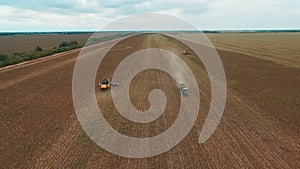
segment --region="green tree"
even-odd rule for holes
[[[8,60],[8,56],[5,54],[0,53],[0,61],[7,61]]]
[[[66,47],[70,46],[69,45],[69,43],[67,42],[62,42],[59,46],[59,48]]]
[[[71,40],[70,45],[78,45],[78,42],[76,41],[72,41]]]
[[[40,52],[44,50],[39,46],[37,46],[35,50],[35,51]]]

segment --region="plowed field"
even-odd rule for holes
[[[203,65],[193,52],[187,56],[181,53],[188,47],[176,40],[164,35],[156,34],[138,34],[122,41],[112,48],[105,57],[98,70],[96,82],[100,81],[105,77],[111,77],[118,64],[131,53],[146,48],[159,48],[172,51],[186,63],[195,75],[200,91],[201,101],[198,118],[192,130],[178,145],[169,151],[157,156],[147,158],[135,159],[121,157],[110,153],[99,147],[85,134],[77,118],[72,101],[72,79],[75,62],[80,50],[71,51],[0,70],[0,128],[1,132],[0,141],[0,168],[149,168],[293,168],[300,167],[300,94],[300,69],[294,66],[289,66],[231,50],[217,50],[222,61],[227,79],[227,99],[224,114],[217,129],[209,140],[203,144],[198,143],[199,133],[202,128],[210,106],[211,92],[208,75]],[[150,106],[147,97],[152,90],[158,87],[164,91],[168,99],[167,105],[163,115],[151,123],[143,124],[130,121],[119,114],[113,104],[110,91],[100,92],[95,83],[97,102],[105,118],[112,127],[123,134],[134,137],[148,137],[157,135],[170,127],[178,115],[180,93],[178,89],[178,84],[165,72],[154,69],[150,69],[142,72],[136,76],[130,85],[130,97],[132,104],[138,109],[145,112]],[[86,55],[86,59],[104,50],[108,43],[104,43],[90,47],[92,52]]]

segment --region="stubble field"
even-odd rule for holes
[[[271,34],[213,34],[207,35],[216,47],[225,70],[227,82],[227,99],[224,114],[217,129],[209,140],[203,144],[198,144],[198,137],[208,112],[211,98],[209,78],[203,65],[193,52],[188,56],[183,55],[182,51],[189,48],[180,42],[167,36],[158,34],[139,34],[131,37],[120,42],[106,55],[98,70],[96,81],[100,81],[105,77],[111,77],[116,67],[123,59],[131,53],[146,48],[159,48],[172,51],[186,63],[195,75],[200,91],[201,101],[198,118],[193,128],[185,139],[171,150],[155,157],[136,159],[125,158],[112,154],[97,146],[85,133],[82,129],[75,113],[72,100],[72,78],[74,66],[79,53],[79,49],[48,57],[41,61],[37,60],[24,64],[0,70],[0,128],[1,132],[0,143],[0,167],[5,168],[61,168],[65,167],[74,168],[297,168],[300,164],[300,127],[299,123],[300,93],[299,45],[292,45],[300,42],[296,39],[291,40],[290,34],[275,35]],[[147,99],[149,92],[158,87],[164,91],[168,99],[167,106],[162,116],[150,123],[146,124],[135,123],[126,119],[117,112],[112,102],[110,91],[102,92],[95,86],[95,93],[99,106],[105,118],[113,128],[123,134],[134,137],[146,137],[153,136],[165,131],[177,118],[180,99],[178,85],[167,73],[157,70],[151,69],[142,72],[135,77],[130,86],[130,99],[136,108],[143,111],[149,109],[150,105]],[[90,47],[93,52],[89,55],[96,55],[103,51],[97,45]],[[289,48],[280,48],[283,42]],[[87,55],[86,60],[91,56]]]

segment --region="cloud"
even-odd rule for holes
[[[19,31],[17,30],[30,31],[61,30],[97,30],[112,21],[125,16],[140,13],[157,12],[176,16],[185,19],[200,29],[238,29],[289,28],[299,28],[298,21],[298,17],[300,14],[300,1],[296,0],[264,0],[266,1],[256,0],[247,1],[241,0],[154,0],[150,1],[134,0],[117,0],[113,1],[101,0],[67,0],[55,1],[45,0],[41,1],[37,0],[26,0],[22,1],[12,0],[8,1],[0,0],[0,31]]]
[[[25,9],[29,10],[54,12],[67,13],[84,13],[82,12],[91,13],[100,13],[104,10],[113,9],[117,10],[116,15],[125,15],[134,14],[140,12],[154,12],[162,10],[171,10],[175,8],[181,8],[181,10],[185,10],[187,13],[192,11],[197,13],[202,12],[204,8],[206,8],[209,1],[197,0],[186,1],[180,0],[154,0],[150,1],[138,0],[116,0],[112,1],[102,0],[64,0],[58,1],[46,0],[42,1],[36,0],[23,0],[25,1],[12,0],[8,1],[0,0],[0,5],[12,7],[20,9]]]
[[[105,11],[101,14],[93,13],[82,13],[79,15],[74,15],[64,14],[52,12],[44,12],[25,9],[21,9],[5,6],[0,6],[0,17],[1,15],[0,24],[0,31],[50,31],[73,30],[96,30],[100,28],[104,25],[112,21],[102,15],[106,15],[112,11],[108,11],[110,10]]]
[[[299,24],[297,24],[297,18],[300,14],[300,1],[296,0],[267,0],[263,1],[259,0],[244,1],[236,0],[218,0],[210,4],[211,6],[210,11],[199,16],[191,16],[186,19],[192,22],[202,29],[278,29],[299,28]]]
[[[130,17],[126,17],[118,19],[117,22],[114,22],[108,25],[103,29],[106,30],[162,30],[160,31],[169,30],[196,30],[195,27],[194,27],[183,20],[170,15],[162,15],[160,11],[159,13],[146,13],[135,15],[131,15]]]

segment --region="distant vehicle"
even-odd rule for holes
[[[185,97],[189,96],[188,95],[188,92],[186,86],[182,83],[180,83],[179,86],[181,94]]]
[[[190,55],[192,53],[190,51],[186,50],[182,53],[185,55]]]

